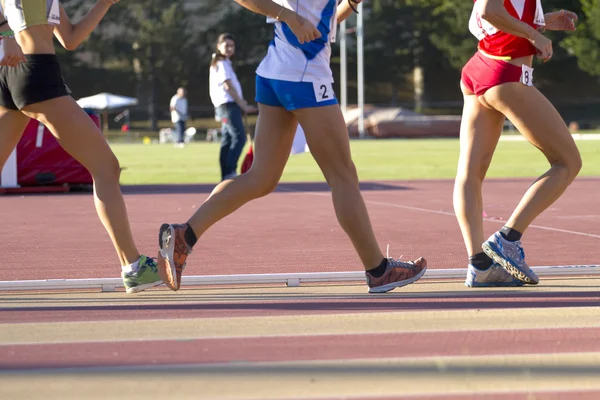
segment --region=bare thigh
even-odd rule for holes
[[[338,105],[332,105],[323,107],[304,109],[293,111],[305,133],[307,143],[314,158],[321,169],[327,181],[331,184],[330,180],[339,177],[344,177],[354,179],[358,185],[356,170],[352,161],[349,137],[345,121]]]
[[[42,122],[52,133],[67,152],[76,159],[94,175],[107,171],[118,173],[118,162],[102,133],[92,120],[70,96],[62,97],[38,103],[25,107],[23,113]]]
[[[578,149],[564,121],[550,101],[534,87],[529,87],[519,83],[507,83],[488,90],[483,97],[489,105],[506,116],[529,142],[542,151],[551,164],[558,162],[568,164],[572,162],[581,163]]]
[[[463,87],[464,101],[464,105],[460,131],[460,153],[458,171],[458,176],[465,176],[482,181],[484,179],[493,157],[498,141],[502,132],[505,117],[502,113],[490,108],[473,94]]]
[[[252,165],[248,172],[263,178],[273,184],[277,183],[282,174],[290,154],[291,148],[298,123],[294,115],[283,108],[259,104],[259,115],[255,131],[254,152],[254,157]]]
[[[30,119],[30,118],[18,111],[11,110],[1,107],[0,108],[0,171],[10,155],[18,143]]]

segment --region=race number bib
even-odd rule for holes
[[[527,86],[533,86],[533,75],[534,69],[524,64],[522,66],[522,73],[520,82]]]
[[[539,26],[545,26],[545,21],[544,14],[541,3],[541,0],[536,0],[536,10],[534,18],[534,23]]]
[[[316,102],[322,102],[335,99],[332,82],[323,81],[321,82],[313,82],[313,86],[315,94]]]
[[[59,0],[53,0],[52,2],[49,10],[47,10],[48,16],[48,23],[52,25],[59,25],[60,23],[60,7]]]
[[[469,24],[469,29],[472,34],[480,41],[485,37],[497,33],[499,30],[487,21],[481,18],[480,7],[480,3],[476,2],[475,1],[472,13],[470,17]]]

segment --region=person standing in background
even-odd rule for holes
[[[188,102],[186,96],[186,90],[182,87],[178,89],[176,94],[171,98],[170,105],[171,118],[174,125],[176,136],[176,147],[185,147],[185,137],[186,121],[188,117]]]
[[[232,35],[223,32],[218,38],[215,52],[212,58],[209,79],[209,87],[211,100],[215,108],[216,118],[222,122],[222,136],[219,162],[220,160],[221,176],[223,181],[237,176],[237,164],[246,142],[246,134],[243,121],[243,115],[257,111],[256,107],[248,105],[243,96],[241,85],[233,69],[231,59],[235,51],[235,43]]]

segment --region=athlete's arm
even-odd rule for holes
[[[300,44],[312,41],[322,36],[321,33],[309,22],[304,18],[295,12],[284,7],[270,0],[233,0],[245,8],[259,14],[274,18],[287,24],[297,38]]]
[[[539,51],[538,56],[547,61],[553,54],[551,41],[531,26],[511,16],[504,6],[504,0],[478,0],[481,12],[480,17],[487,21],[499,30],[516,36],[528,39]]]
[[[347,19],[352,13],[356,11],[356,5],[362,2],[362,0],[342,0],[342,2],[338,5],[337,12],[336,16],[338,23],[343,21]]]
[[[54,34],[66,50],[73,50],[79,46],[93,31],[108,11],[111,5],[118,3],[120,0],[99,0],[92,8],[79,22],[72,24],[62,5],[60,5],[60,24],[55,27]]]
[[[0,54],[0,66],[4,66],[15,67],[20,63],[25,61],[25,58],[19,45],[14,38],[11,33],[8,33],[12,36],[0,36],[0,45],[1,49]],[[7,20],[1,12],[0,14],[0,32],[10,32],[10,28]]]
[[[561,11],[547,13],[544,15],[545,23],[544,28],[548,30],[561,31],[576,31],[575,22],[578,20],[578,16],[574,13],[570,11],[564,10],[559,10]]]
[[[14,67],[18,65],[22,62],[26,61],[22,51],[19,45],[13,37],[9,38],[5,37],[0,39],[0,45],[2,48],[2,54],[0,60],[0,66],[5,66]]]

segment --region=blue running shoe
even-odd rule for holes
[[[469,263],[465,285],[468,287],[514,287],[523,286],[524,283],[516,279],[503,268],[499,264],[493,263],[490,267],[485,270],[479,270]]]
[[[500,232],[496,232],[485,242],[482,245],[484,252],[507,271],[511,275],[522,282],[528,284],[539,284],[539,277],[532,271],[525,261],[525,254],[520,241],[510,242],[503,238]]]

